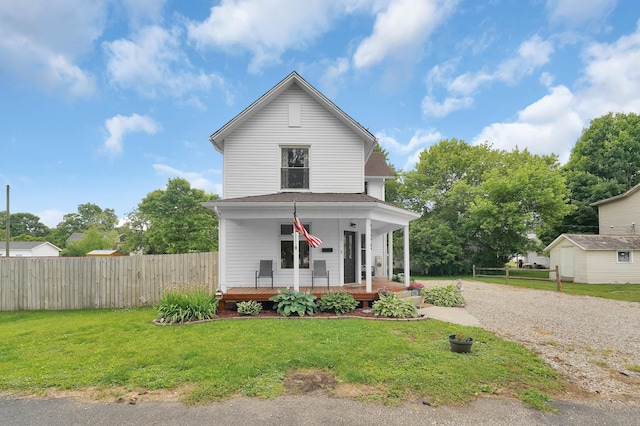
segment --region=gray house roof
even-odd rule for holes
[[[594,207],[597,206],[618,200],[629,196],[640,189],[640,184],[638,184],[625,192],[622,194],[592,203],[589,205]]]
[[[84,234],[80,232],[73,232],[66,240],[66,242],[70,242],[79,240],[83,238]]]
[[[640,235],[613,235],[591,234],[562,234],[546,247],[544,251],[549,251],[564,239],[569,241],[584,250],[640,250]]]
[[[370,156],[365,165],[365,177],[374,177],[391,178],[395,177],[393,172],[385,160],[384,155],[380,152],[372,152]]]

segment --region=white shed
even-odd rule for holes
[[[61,249],[51,243],[44,241],[11,241],[9,244],[9,257],[58,257]],[[6,254],[5,243],[1,244],[2,250],[0,250],[0,256],[5,256]]]
[[[550,252],[551,269],[558,265],[562,280],[591,284],[607,283],[611,284],[640,283],[640,235],[562,234],[546,247],[545,251]],[[555,272],[550,272],[550,279],[556,280]]]

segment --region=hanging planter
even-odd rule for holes
[[[459,334],[455,334],[449,335],[449,342],[451,347],[451,351],[458,353],[466,353],[471,351],[471,348],[474,341],[473,338],[467,336],[461,333]]]

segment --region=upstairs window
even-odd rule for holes
[[[281,147],[281,189],[309,189],[309,147]]]

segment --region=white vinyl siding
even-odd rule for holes
[[[259,268],[259,260],[273,260],[274,278],[274,287],[293,287],[293,269],[280,269],[280,225],[284,222],[270,219],[248,220],[235,220],[227,219],[225,228],[226,238],[226,273],[224,285],[228,287],[253,287],[255,283],[255,273]],[[311,267],[307,269],[300,269],[300,286],[304,287],[311,286],[311,273],[313,261],[322,259],[326,260],[327,268],[330,272],[331,285],[339,285],[341,273],[340,267],[341,259],[341,241],[337,228],[340,222],[336,219],[328,220],[306,220],[302,222],[311,224],[311,232],[323,240],[323,244],[319,247],[310,249],[310,257]],[[271,286],[266,280],[260,280],[261,286]],[[333,248],[332,252],[322,252],[322,248]]]
[[[255,115],[225,140],[224,147],[224,175],[223,180],[224,198],[229,198],[276,193],[280,191],[280,146],[309,146],[310,162],[310,192],[331,192],[354,193],[363,192],[364,172],[364,142],[332,114],[294,85]],[[300,104],[300,127],[290,127],[290,104]]]
[[[598,206],[599,222],[599,234],[640,234],[640,191],[636,191],[627,197]]]
[[[384,183],[384,179],[380,178],[367,178],[367,194],[373,197],[385,201]]]

